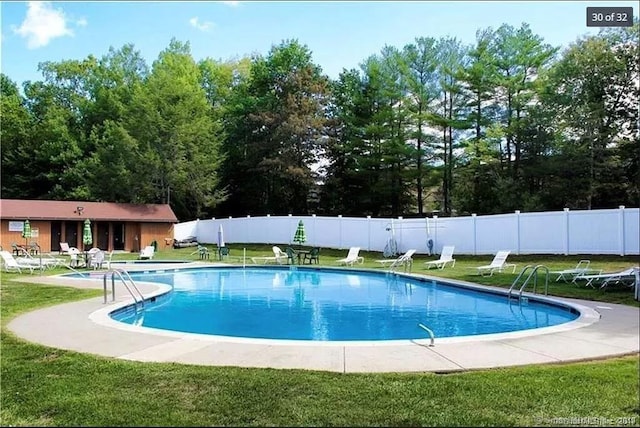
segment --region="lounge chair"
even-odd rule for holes
[[[592,269],[589,268],[590,260],[583,259],[578,262],[575,268],[571,268],[557,271],[552,271],[548,273],[553,274],[557,274],[556,282],[562,280],[568,282],[570,278],[572,282],[575,282],[575,279],[580,275],[601,273],[601,271]]]
[[[406,253],[402,255],[395,259],[381,259],[376,261],[384,265],[390,262],[389,269],[393,269],[400,266],[408,267],[410,268],[412,264],[413,260],[412,258],[413,254],[418,250],[415,249],[409,249]]]
[[[427,270],[432,267],[439,268],[443,270],[447,263],[451,263],[453,268],[455,265],[455,260],[453,257],[455,247],[451,245],[443,246],[441,254],[439,259],[425,262]]]
[[[150,245],[142,249],[142,250],[139,255],[139,259],[145,259],[149,260],[153,259],[154,254],[155,250],[154,246]]]
[[[516,268],[516,264],[510,263],[506,263],[506,260],[510,253],[510,250],[502,250],[497,252],[492,261],[489,265],[485,265],[476,267],[478,274],[484,276],[488,273],[488,276],[492,276],[495,271],[502,272],[504,268],[509,267],[513,267],[513,273],[515,273]]]
[[[640,280],[640,266],[636,266],[625,270],[617,272],[594,274],[578,275],[575,279],[576,281],[581,280],[586,280],[586,286],[590,286],[595,288],[594,284],[600,282],[601,282],[600,287],[602,289],[612,284],[623,284],[631,286],[637,285]]]
[[[69,254],[69,250],[70,248],[67,242],[60,242],[59,247],[60,245],[59,254]]]
[[[351,247],[346,257],[342,259],[337,260],[336,263],[341,264],[342,264],[353,266],[358,261],[361,265],[364,261],[364,258],[361,256],[359,256],[360,247]]]
[[[32,274],[34,270],[38,266],[30,262],[21,260],[14,258],[10,252],[4,250],[0,252],[0,256],[4,265],[6,272],[16,271],[22,273],[22,268],[29,269]]]
[[[267,263],[270,262],[274,262],[280,264],[285,263],[288,259],[288,255],[281,250],[278,246],[273,246],[272,249],[274,256],[252,257],[252,262],[256,264],[259,262]]]

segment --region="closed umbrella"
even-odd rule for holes
[[[84,246],[89,245],[91,245],[93,241],[91,227],[91,222],[88,218],[84,221],[83,236],[83,244]]]
[[[28,239],[30,239],[32,235],[30,223],[28,219],[24,222],[23,226],[22,237],[25,238],[25,247],[27,247],[28,243],[27,244]]]
[[[306,238],[304,225],[302,220],[300,220],[297,227],[293,240],[293,242],[297,243],[302,244],[306,242]]]
[[[224,232],[222,224],[220,224],[218,230],[217,238],[218,250],[218,256],[221,261],[222,259],[224,254],[223,253],[223,249],[225,246],[224,236]]]

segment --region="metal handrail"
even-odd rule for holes
[[[107,304],[107,277],[111,275],[112,301],[115,301],[115,275],[117,274],[119,278],[131,296],[132,296],[137,308],[138,302],[144,310],[144,297],[127,271],[120,268],[113,268],[104,273],[103,278],[104,299],[104,303]]]
[[[514,288],[520,279],[526,272],[527,270],[532,269],[528,276],[527,276],[519,290],[519,298],[522,298],[522,294],[524,289],[531,279],[533,277],[533,293],[536,294],[537,284],[537,273],[538,269],[542,268],[546,270],[545,281],[545,295],[549,294],[548,293],[548,286],[549,270],[546,266],[542,265],[526,265],[514,281],[508,291],[508,298],[510,299]]]
[[[434,346],[434,339],[435,337],[433,331],[421,323],[418,323],[418,326],[429,333],[430,337],[430,345],[428,346]]]

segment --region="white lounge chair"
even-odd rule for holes
[[[400,266],[409,267],[411,267],[413,261],[412,256],[418,250],[414,249],[409,249],[406,253],[402,255],[395,259],[381,259],[376,261],[384,265],[390,262],[389,269],[393,269]]]
[[[584,285],[594,287],[595,283],[601,282],[600,288],[604,288],[611,284],[618,284],[616,283],[626,284],[630,286],[636,285],[640,280],[640,266],[636,266],[625,270],[617,272],[594,274],[578,275],[575,280],[585,280],[588,282]]]
[[[281,250],[278,246],[273,246],[272,249],[274,256],[264,256],[252,257],[252,261],[255,265],[259,262],[265,263],[274,262],[280,264],[287,263],[289,256]]]
[[[348,265],[353,266],[358,261],[361,265],[364,261],[364,258],[361,256],[359,256],[360,247],[351,247],[346,257],[338,260],[335,263]]]
[[[16,259],[13,256],[10,252],[3,250],[0,252],[0,256],[4,265],[6,272],[16,271],[22,273],[22,268],[29,269],[32,274],[37,266],[29,262],[24,261]]]
[[[150,245],[142,249],[142,250],[139,255],[139,259],[145,259],[149,260],[153,259],[154,254],[155,250],[154,246]]]
[[[580,275],[601,273],[601,271],[592,269],[589,268],[590,260],[583,259],[578,262],[575,268],[566,269],[557,271],[552,271],[548,273],[553,274],[557,274],[556,282],[562,280],[566,282],[570,279],[574,283],[576,278]]]
[[[432,267],[439,268],[443,270],[447,263],[451,263],[453,268],[455,265],[455,260],[453,257],[455,247],[451,245],[446,245],[448,246],[443,246],[441,254],[440,259],[436,260],[428,261],[425,262],[427,270]]]
[[[60,242],[59,247],[60,245],[59,254],[63,254],[65,255],[69,253],[69,250],[70,248],[67,242]]]
[[[497,252],[492,261],[489,265],[485,265],[476,267],[479,275],[485,276],[488,272],[488,276],[492,276],[495,271],[501,272],[507,267],[513,267],[513,272],[515,274],[516,264],[510,263],[506,263],[506,260],[510,253],[510,250],[502,250]]]

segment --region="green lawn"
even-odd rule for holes
[[[639,363],[637,355],[600,361],[487,370],[450,374],[344,374],[295,370],[224,368],[175,364],[130,362],[60,350],[24,342],[7,331],[6,323],[17,314],[39,307],[101,295],[101,290],[86,290],[30,284],[19,280],[31,275],[2,274],[0,286],[1,345],[0,426],[372,426],[518,426],[575,424],[640,426]],[[509,261],[518,263],[518,269],[527,264],[544,264],[552,270],[574,266],[580,258],[590,258],[594,267],[611,271],[637,264],[637,257],[601,256],[580,257],[546,256],[510,256]],[[492,256],[474,257],[457,256],[456,268],[427,272],[436,275],[508,288],[516,275],[503,273],[489,278],[474,276],[471,267],[490,262]],[[630,289],[596,290],[575,285],[551,283],[549,289],[551,294],[636,305]],[[197,259],[193,247],[178,250],[160,249],[156,259]],[[269,255],[270,245],[231,246],[231,256],[240,257],[245,246],[249,255]],[[320,264],[335,265],[335,260],[345,256],[347,251],[322,249]],[[366,259],[364,267],[381,269],[373,260],[380,258],[380,253],[361,253]],[[427,273],[420,262],[433,258],[417,256],[412,272]],[[116,259],[136,258],[135,254],[117,255]]]

